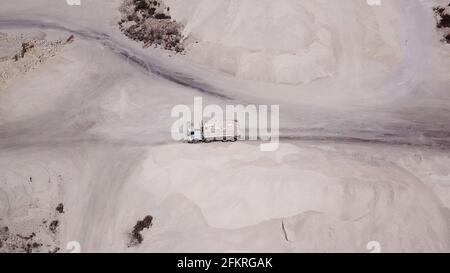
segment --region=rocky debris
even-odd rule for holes
[[[22,48],[20,53],[20,57],[23,58],[24,58],[25,54],[28,52],[29,52],[30,49],[34,48],[34,43],[32,42],[26,42],[22,43]]]
[[[53,253],[60,251],[59,244],[57,238],[58,232],[58,228],[60,224],[60,220],[53,220],[41,219],[40,224],[34,225],[33,221],[24,223],[7,225],[5,221],[3,224],[0,220],[0,253],[42,253],[46,252]],[[56,218],[58,214],[50,215],[48,216],[52,219]],[[50,222],[50,225],[46,224]]]
[[[36,239],[36,234],[33,232],[31,235],[27,236],[19,234],[12,234],[9,229],[6,225],[5,227],[0,227],[0,252],[4,252],[8,253],[15,252],[26,252],[24,253],[40,252],[41,248],[44,245]]]
[[[433,8],[436,18],[437,22],[436,27],[444,32],[444,38],[441,40],[444,42],[450,44],[450,3],[447,7],[439,6]]]
[[[133,230],[130,235],[130,241],[128,247],[131,247],[136,246],[142,243],[143,241],[143,237],[141,233],[144,229],[149,229],[152,225],[153,217],[149,215],[147,215],[144,219],[137,222],[133,229]]]
[[[20,58],[24,58],[25,54],[31,49],[34,48],[34,43],[32,42],[25,42],[23,43],[22,43],[20,52],[16,53],[13,58],[16,63]]]
[[[60,233],[65,222],[65,217],[66,204],[61,203],[60,194],[63,189],[63,177],[59,174],[52,174],[47,177],[46,175],[41,176],[35,173],[25,172],[25,177],[18,175],[17,180],[0,180],[0,253],[14,253],[35,252],[42,253],[59,251],[59,248],[64,249],[64,242],[61,242],[61,238]],[[27,59],[35,48],[25,45],[24,48],[29,51],[25,52],[24,59]],[[22,48],[22,40],[15,52]],[[15,190],[9,190],[20,186],[20,192]],[[12,203],[8,202],[12,199]]]
[[[64,213],[64,206],[61,202],[60,204],[58,204],[57,208],[56,206],[56,211],[61,214]]]
[[[24,236],[17,234],[16,235],[20,238],[25,240],[29,240],[33,239],[36,235],[34,232],[29,236]]]
[[[136,41],[143,42],[145,47],[154,46],[180,53],[184,51],[182,32],[183,25],[171,19],[170,13],[170,8],[166,6],[162,0],[125,0],[120,9],[122,14],[122,18],[119,23],[120,30],[128,37]]]
[[[0,85],[7,83],[28,72],[34,69],[56,55],[65,44],[72,42],[74,38],[70,38],[65,42],[61,40],[49,41],[39,36],[26,37],[22,35],[3,34],[0,38]]]
[[[53,249],[48,252],[51,253],[56,253],[60,251],[60,248],[58,247],[54,247]]]
[[[74,42],[75,38],[75,36],[74,35],[70,35],[66,40],[66,44],[70,44],[70,43]]]

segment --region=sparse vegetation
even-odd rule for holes
[[[136,225],[134,227],[130,235],[130,242],[128,246],[131,247],[138,245],[142,243],[144,238],[143,237],[141,233],[144,229],[149,229],[152,225],[153,217],[149,215],[147,215],[143,220],[137,221]]]
[[[28,236],[19,234],[14,234],[10,231],[9,227],[5,226],[6,227],[0,227],[0,252],[23,252],[27,253],[38,252],[40,251],[43,244],[36,239],[36,235],[34,232]]]
[[[58,204],[57,208],[56,206],[56,211],[61,214],[64,213],[64,206],[61,202],[60,204]]]
[[[25,233],[20,227],[8,226],[0,226],[0,253],[31,253],[35,252],[40,253],[46,252],[53,253],[60,252],[59,243],[57,239],[58,235],[58,230],[60,223],[58,220],[52,220],[42,219],[42,224],[31,229],[30,233]],[[62,208],[61,203],[56,208]]]
[[[59,221],[57,220],[55,220],[51,222],[49,226],[49,230],[53,233],[56,233],[57,229],[59,225]]]
[[[445,7],[439,6],[433,9],[435,13],[437,16],[437,27],[440,28],[450,28],[450,15]],[[450,3],[448,6],[450,7]]]
[[[444,38],[441,40],[444,42],[450,44],[450,3],[447,7],[439,6],[433,8],[437,21],[436,27],[443,30],[444,32]]]
[[[170,8],[166,6],[162,0],[125,0],[120,9],[122,14],[122,18],[119,23],[119,26],[122,32],[128,37],[136,41],[143,42],[145,47],[153,46],[182,53],[184,49],[182,42],[182,25],[171,19],[170,13]]]

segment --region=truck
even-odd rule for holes
[[[238,141],[240,137],[240,133],[239,124],[237,120],[227,120],[220,122],[216,120],[211,120],[207,122],[202,121],[199,127],[195,127],[191,124],[189,124],[185,141],[188,143],[207,143],[217,141],[228,142],[234,142]]]

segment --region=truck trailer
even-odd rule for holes
[[[240,133],[239,124],[237,120],[226,120],[221,122],[215,120],[211,120],[207,122],[202,121],[200,125],[196,129],[191,123],[188,128],[188,132],[185,141],[189,143],[207,143],[216,141],[229,142],[236,142],[240,137]]]

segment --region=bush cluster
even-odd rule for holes
[[[183,26],[179,23],[171,19],[170,13],[170,8],[166,6],[162,0],[125,0],[120,9],[123,18],[119,21],[119,26],[122,32],[128,37],[136,41],[143,42],[145,47],[153,46],[182,53],[184,49],[182,42],[182,32]]]

